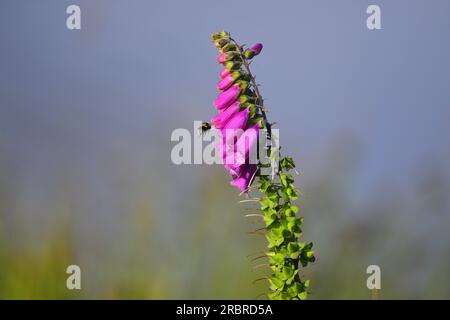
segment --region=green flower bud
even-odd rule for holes
[[[243,105],[247,103],[255,103],[255,98],[253,97],[251,97],[247,95],[243,95],[241,96],[240,96],[239,100],[241,105]]]
[[[219,34],[220,33],[212,33],[211,35],[211,39],[213,42],[221,38]]]
[[[249,118],[255,118],[256,112],[256,107],[255,105],[250,103],[247,103],[245,104],[249,111]]]
[[[247,59],[251,59],[255,56],[259,54],[263,48],[263,45],[260,43],[258,43],[256,44],[250,48],[245,50],[244,55]]]
[[[220,49],[224,47],[225,46],[230,43],[230,39],[228,38],[221,38],[219,39],[214,42],[216,47]]]
[[[238,51],[238,47],[234,44],[230,42],[228,42],[228,43],[221,47],[221,51],[224,52],[236,51],[236,52]]]
[[[248,59],[252,59],[255,55],[256,54],[252,51],[248,49],[246,49],[244,53],[245,58]]]
[[[239,70],[241,67],[242,63],[237,61],[229,61],[225,63],[226,70],[227,69],[231,71]]]
[[[214,41],[218,40],[222,38],[229,38],[229,33],[225,31],[220,31],[222,32],[216,32],[211,34],[211,38],[213,42]]]
[[[241,89],[241,92],[245,92],[248,88],[249,85],[248,82],[241,80],[240,80],[236,82],[236,85],[239,85]]]

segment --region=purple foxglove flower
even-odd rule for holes
[[[216,129],[220,129],[224,127],[224,126],[230,118],[234,116],[235,113],[239,111],[241,106],[239,102],[237,101],[236,101],[229,107],[224,111],[215,116],[210,120],[213,124]]]
[[[217,84],[217,88],[220,90],[225,90],[229,88],[234,82],[234,81],[238,79],[241,75],[239,72],[233,72],[225,77]]]
[[[235,145],[233,144],[227,144],[224,139],[223,141],[217,143],[215,146],[218,153],[222,158],[225,169],[227,169],[233,177],[237,177],[235,174],[235,170],[233,169],[236,165],[235,156],[234,150],[235,152]]]
[[[247,107],[243,111],[237,112],[233,114],[222,128],[220,132],[223,138],[224,136],[227,143],[233,142],[245,131],[243,131],[247,124],[249,115],[249,111]]]
[[[226,168],[232,173],[230,170],[233,170],[240,165],[236,161],[236,142],[240,136],[243,133],[248,121],[249,113],[248,107],[241,111],[232,113],[233,114],[220,130],[220,133],[223,138],[218,150],[222,156]]]
[[[219,94],[219,95],[215,101],[214,100],[214,105],[219,111],[223,111],[238,99],[241,89],[239,85],[234,85],[225,91]]]
[[[224,78],[232,72],[226,68],[224,68],[220,73],[220,77],[223,79]]]
[[[231,181],[231,185],[232,185],[238,188],[241,192],[245,192],[248,191],[249,186],[253,179],[256,171],[258,167],[254,164],[247,164],[243,166],[243,167],[240,175]]]
[[[228,172],[229,172],[233,179],[234,179],[241,176],[242,172],[246,165],[237,165],[236,153],[232,153],[232,156],[227,157],[229,158],[224,158],[224,166]]]
[[[229,171],[229,172],[233,177],[237,177],[234,168],[236,166],[236,162],[235,153],[233,150],[234,146],[234,144],[230,145],[225,144],[221,145],[223,146],[222,152],[223,158],[223,162],[225,169]]]
[[[244,164],[249,162],[249,157],[251,152],[256,152],[257,143],[258,143],[260,123],[256,123],[247,129],[245,131],[239,138],[236,143],[235,165],[232,169],[238,172],[238,167]],[[251,162],[256,161],[256,157],[252,157]]]
[[[217,88],[220,90],[225,90],[231,86],[234,81],[231,74],[230,74],[224,78],[217,84]]]

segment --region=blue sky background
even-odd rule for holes
[[[122,201],[137,189],[145,196],[145,186],[155,187],[159,196],[158,215],[167,223],[159,231],[163,239],[171,237],[170,232],[186,222],[196,206],[195,194],[199,183],[226,184],[225,172],[219,167],[175,166],[170,162],[170,133],[176,128],[192,128],[194,120],[208,120],[215,112],[212,102],[217,94],[215,87],[220,69],[216,62],[216,50],[209,40],[210,32],[225,29],[244,44],[262,42],[265,48],[252,65],[267,103],[270,120],[278,123],[283,149],[296,159],[303,174],[301,181],[305,196],[305,207],[318,181],[329,181],[339,172],[346,177],[346,184],[330,185],[331,190],[344,189],[349,196],[344,201],[354,212],[344,211],[333,218],[324,215],[314,219],[327,220],[337,227],[339,218],[350,214],[367,218],[372,214],[368,206],[371,202],[387,203],[400,192],[406,199],[415,197],[414,184],[425,173],[437,171],[436,176],[445,180],[440,190],[446,195],[450,156],[450,42],[450,2],[443,0],[353,1],[153,1],[1,1],[0,8],[0,163],[4,182],[0,191],[10,204],[3,220],[8,223],[8,216],[24,216],[18,225],[40,231],[53,218],[49,213],[55,199],[69,195],[72,224],[81,236],[92,237],[92,231],[121,230],[119,219],[128,216]],[[66,6],[76,3],[82,9],[82,28],[79,32],[66,30]],[[380,4],[382,15],[382,30],[370,31],[366,28],[366,9],[369,4]],[[442,224],[449,220],[446,208],[444,213],[425,233],[433,232],[441,245],[448,241]],[[386,219],[398,222],[387,205],[382,211]],[[406,228],[414,233],[418,227],[413,223]],[[322,244],[326,248],[326,235],[321,235]],[[433,208],[426,206],[423,215]]]

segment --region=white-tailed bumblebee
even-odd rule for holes
[[[211,129],[211,124],[207,122],[202,122],[201,126],[199,126],[198,131],[199,129],[199,134],[202,135],[206,132]]]

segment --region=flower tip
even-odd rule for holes
[[[220,78],[224,79],[222,78],[224,78],[231,73],[231,71],[225,68],[220,72]]]
[[[244,54],[247,59],[251,59],[255,56],[257,55],[262,51],[263,47],[262,43],[256,43],[256,44],[249,48],[250,49],[245,50]]]
[[[217,59],[217,62],[221,64],[226,62],[227,60],[228,53],[227,55],[227,53],[223,53],[219,55]]]
[[[262,43],[256,43],[255,45],[250,48],[250,50],[254,52],[255,55],[257,55],[262,51],[263,47]]]

